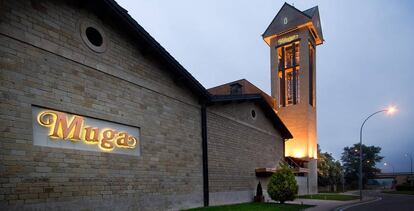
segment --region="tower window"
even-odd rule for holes
[[[314,94],[314,55],[315,51],[313,46],[310,42],[309,44],[309,103],[312,107],[313,106],[315,105]]]
[[[278,65],[280,92],[280,106],[293,105],[298,103],[299,99],[299,90],[300,56],[299,41],[286,45],[282,46],[277,49],[278,59]]]
[[[234,83],[236,84],[231,84],[230,87],[230,94],[233,95],[238,95],[242,94],[242,85],[238,83]]]
[[[289,68],[294,66],[299,65],[300,61],[299,52],[299,43],[295,43],[295,44],[290,45],[284,48],[285,52],[285,56],[284,63],[285,68]]]
[[[297,98],[298,95],[294,93],[297,92],[299,87],[299,82],[298,78],[299,78],[298,70],[294,69],[290,69],[286,74],[286,84],[287,88],[286,92],[287,98],[287,104],[290,105],[294,104],[298,101]]]

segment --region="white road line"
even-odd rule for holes
[[[352,207],[358,206],[370,203],[375,202],[382,200],[382,197],[379,197],[373,200],[368,201],[360,203],[358,203],[350,205],[337,209],[334,210],[338,211],[343,211]]]

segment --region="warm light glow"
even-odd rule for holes
[[[286,142],[285,143],[285,156],[289,157],[300,158],[309,159],[309,158],[313,159],[317,159],[317,146],[314,140],[313,139],[309,140],[305,139],[291,139]]]
[[[387,113],[391,115],[392,114],[396,112],[397,110],[395,106],[389,106],[387,109]]]
[[[139,141],[137,138],[124,131],[119,131],[109,128],[95,128],[85,125],[85,118],[74,115],[71,117],[66,113],[54,111],[43,111],[38,114],[37,119],[38,123],[42,126],[49,128],[49,137],[55,140],[59,140],[82,141],[87,144],[97,144],[100,149],[104,151],[112,151],[115,147],[131,149],[134,149]]]
[[[295,152],[293,154],[295,155],[293,157],[299,158],[303,158],[305,155],[304,151],[302,150],[297,149],[293,151]]]

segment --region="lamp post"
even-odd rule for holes
[[[391,163],[384,162],[384,166],[388,166],[388,165],[392,167],[393,176],[392,174],[393,178],[392,187],[391,187],[393,190],[395,183],[396,185],[396,179],[395,170],[393,165],[391,165]]]
[[[384,112],[386,112],[390,114],[394,113],[396,111],[395,107],[389,107],[389,108],[377,111],[368,116],[363,122],[360,129],[360,144],[359,155],[360,159],[359,166],[359,185],[360,199],[362,202],[362,140],[363,128],[368,119],[377,114]]]
[[[410,158],[411,163],[410,164],[410,177],[414,176],[413,175],[413,169],[412,160],[413,162],[412,155],[410,153],[406,153],[405,156]],[[414,183],[414,182],[411,178],[410,183],[412,187]]]
[[[412,160],[413,162],[412,155],[410,153],[406,153],[405,156],[405,157],[409,157],[411,162],[410,165],[410,175],[414,174],[413,173],[413,167]]]
[[[395,174],[395,170],[393,165],[390,164],[392,163],[388,163],[386,162],[385,161],[384,166],[391,166],[393,171],[393,176]]]

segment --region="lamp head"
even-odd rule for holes
[[[394,106],[389,106],[386,110],[388,115],[389,113],[391,115],[397,111],[396,107]]]

